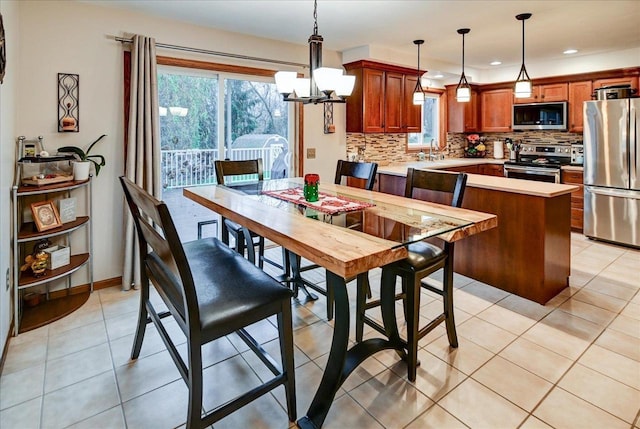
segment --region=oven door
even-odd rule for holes
[[[560,183],[560,168],[539,167],[519,165],[510,165],[504,164],[504,173],[505,177],[510,178],[530,180],[552,183]]]

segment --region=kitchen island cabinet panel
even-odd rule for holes
[[[571,193],[571,227],[574,231],[581,232],[583,231],[584,216],[584,201],[583,178],[583,170],[562,170],[561,177],[562,183],[579,186],[579,189]]]
[[[542,304],[547,302],[567,286],[570,273],[570,224],[571,194],[567,193],[551,196],[532,195],[485,188],[471,184],[466,187],[462,207],[498,215],[498,227],[456,243],[455,258],[455,272]],[[402,195],[406,181],[406,176],[379,173],[380,191]],[[415,198],[438,202],[445,202],[423,193]],[[469,182],[476,180],[471,176]]]

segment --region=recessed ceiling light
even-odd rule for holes
[[[434,79],[440,79],[444,77],[444,75],[440,73],[436,74],[432,76]]]
[[[493,61],[489,64],[493,66],[501,65],[503,63],[500,61]]]
[[[574,49],[568,49],[564,51],[563,54],[574,54],[578,52],[578,50]]]

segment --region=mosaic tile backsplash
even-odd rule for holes
[[[376,162],[382,165],[416,161],[418,156],[415,152],[406,154],[406,148],[407,134],[379,134],[347,133],[346,138],[347,153],[342,156],[345,160],[348,154],[368,162]],[[582,141],[582,134],[565,132],[539,131],[530,131],[526,132],[502,133],[476,133],[485,139],[486,152],[484,158],[493,158],[493,142],[498,140],[503,143],[503,151],[506,158],[509,152],[504,144],[505,138],[510,138],[515,142],[529,143],[570,144]],[[464,149],[467,145],[467,136],[475,133],[447,133],[447,147],[440,153],[447,158],[462,158],[464,154]]]

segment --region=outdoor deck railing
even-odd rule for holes
[[[210,184],[216,184],[214,160],[219,159],[217,149],[189,149],[185,150],[161,150],[161,159],[162,184],[165,189]],[[276,158],[282,151],[282,146],[273,146],[266,148],[232,149],[226,153],[230,160],[239,160],[263,158],[264,179],[270,179],[273,164]],[[251,180],[251,175],[234,177],[234,181]]]

